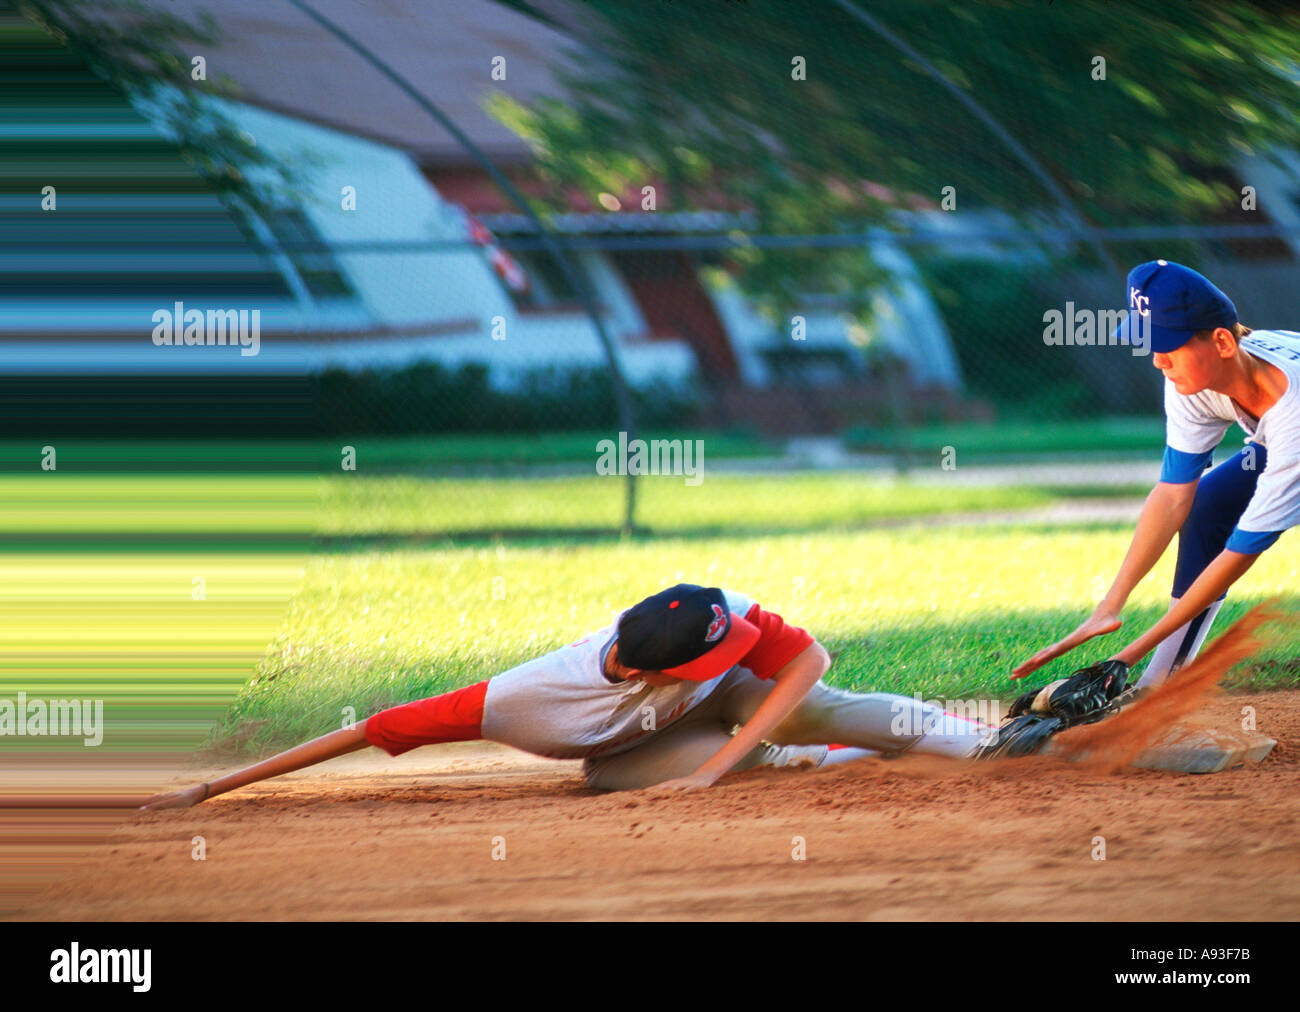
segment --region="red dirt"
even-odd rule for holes
[[[1256,631],[1267,623],[1286,621],[1294,626],[1294,619],[1261,605],[1254,608],[1208,645],[1205,651],[1168,681],[1116,715],[1099,723],[1066,730],[1053,740],[1052,754],[1078,762],[1095,771],[1110,773],[1122,769],[1176,725],[1188,722],[1205,723],[1194,716],[1204,710],[1206,701],[1219,694],[1219,681],[1234,665],[1252,655],[1262,645]]]
[[[708,791],[668,798],[595,793],[582,786],[575,763],[541,760],[490,745],[422,748],[395,760],[373,750],[233,793],[188,810],[130,814],[113,836],[85,840],[86,861],[12,916],[24,919],[1051,919],[1162,920],[1300,918],[1300,691],[1215,696],[1199,703],[1201,715],[1217,726],[1237,728],[1243,706],[1255,707],[1258,730],[1280,741],[1265,761],[1208,776],[1132,770],[1109,774],[1052,757],[976,764],[910,757],[809,772],[759,771],[727,778]],[[191,859],[196,835],[206,839],[206,861]],[[504,838],[505,860],[493,860],[494,838]],[[1098,836],[1105,840],[1105,860],[1094,860]],[[798,837],[804,841],[806,860],[793,859]]]

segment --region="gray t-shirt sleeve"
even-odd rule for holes
[[[1190,396],[1178,393],[1173,383],[1166,379],[1164,391],[1164,402],[1166,418],[1166,445],[1179,453],[1201,455],[1216,448],[1235,419],[1232,414],[1224,412],[1213,396],[1204,392]]]

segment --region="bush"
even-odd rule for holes
[[[262,438],[317,436],[558,431],[615,427],[619,420],[610,374],[602,368],[540,369],[527,373],[508,391],[492,386],[486,367],[475,363],[452,368],[429,360],[404,367],[353,372],[335,369],[308,376],[249,376],[227,375],[0,376],[0,427],[10,435],[179,438],[256,436]],[[631,391],[639,426],[673,429],[694,421],[698,394],[689,384],[657,379]]]
[[[477,363],[451,368],[427,360],[401,369],[374,369],[356,373],[330,369],[318,378],[317,410],[324,434],[409,434],[443,432],[517,432],[605,428],[618,424],[619,416],[610,374],[602,368],[542,368],[526,373],[506,391],[491,385],[486,367]],[[691,418],[696,410],[696,393],[690,386],[658,380],[631,391],[638,424],[653,427],[679,425]]]

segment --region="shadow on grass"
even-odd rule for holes
[[[971,527],[994,533],[1031,531],[1036,534],[1131,531],[1132,523],[1108,521],[1067,522],[1036,522],[1004,516],[1009,511],[992,511],[1000,516],[995,520],[982,520],[964,515],[937,515],[925,517],[882,517],[853,523],[772,525],[754,529],[717,524],[675,528],[637,527],[630,535],[608,528],[543,528],[535,527],[384,532],[379,534],[334,535],[318,538],[316,544],[322,551],[361,551],[399,547],[438,549],[492,546],[504,542],[526,547],[584,544],[599,545],[625,541],[648,542],[659,540],[715,540],[721,538],[737,541],[818,534],[871,533],[879,531]]]
[[[505,542],[529,546],[592,544],[663,539],[739,539],[894,530],[973,527],[992,532],[1030,529],[1036,534],[1129,530],[1132,524],[1105,520],[1069,522],[1016,518],[1012,510],[990,510],[988,520],[972,514],[937,514],[926,516],[875,517],[848,523],[774,525],[752,528],[711,524],[677,528],[636,527],[629,535],[610,527],[561,527],[527,526],[498,528],[412,529],[371,533],[299,534],[276,531],[170,531],[147,534],[107,530],[66,532],[29,531],[19,535],[0,536],[0,552],[28,554],[71,552],[172,552],[176,551],[355,552],[399,547],[432,549],[489,546]]]

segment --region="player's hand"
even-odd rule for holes
[[[1012,670],[1012,678],[1020,678],[1031,673],[1054,659],[1068,652],[1091,638],[1113,632],[1121,627],[1123,621],[1116,612],[1106,607],[1099,605],[1092,615],[1066,637],[1037,653]]]
[[[689,791],[705,789],[715,783],[718,777],[710,775],[702,775],[697,773],[667,781],[650,787],[645,790],[647,794],[658,796],[675,794]]]
[[[150,811],[174,808],[183,808],[190,807],[199,803],[208,797],[208,784],[200,784],[184,790],[154,796],[141,806],[140,811]]]

